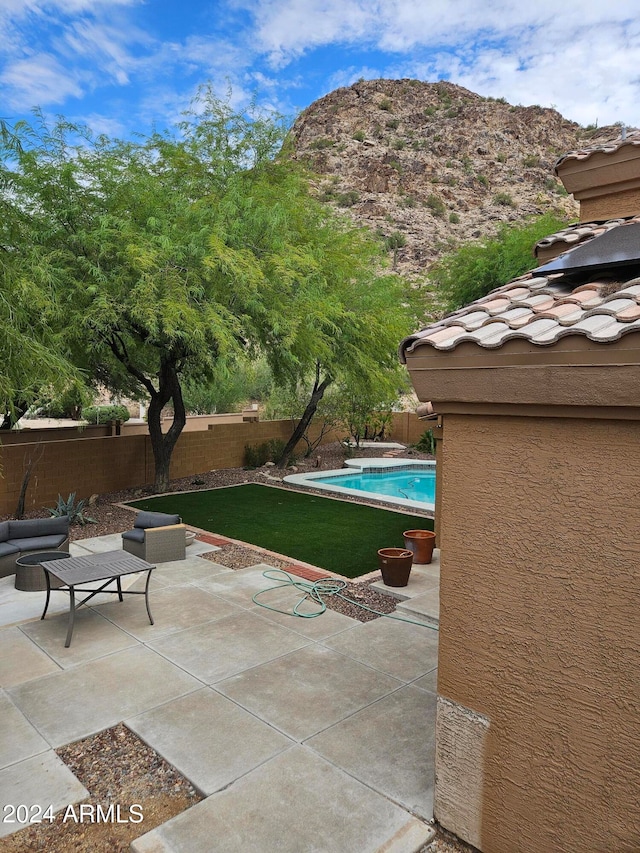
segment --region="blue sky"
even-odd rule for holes
[[[337,0],[57,0],[0,0],[0,117],[12,120],[25,116],[33,106],[89,124],[94,130],[119,137],[174,122],[188,105],[199,85],[209,80],[222,96],[231,86],[233,105],[240,107],[255,93],[261,103],[292,117],[316,98],[359,79],[412,77],[428,81],[446,79],[486,96],[505,97],[510,103],[553,105],[567,117],[583,124],[624,122],[637,127],[640,98],[640,0],[560,2],[556,0]]]

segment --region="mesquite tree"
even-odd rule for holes
[[[13,275],[49,284],[63,320],[56,330],[70,358],[92,379],[117,393],[148,398],[148,426],[155,463],[155,489],[162,492],[168,488],[171,454],[186,422],[181,383],[206,382],[234,359],[264,354],[280,381],[295,382],[317,363],[323,368],[319,391],[334,379],[339,367],[372,376],[395,357],[395,344],[410,327],[398,325],[396,280],[385,282],[373,274],[377,251],[370,239],[339,221],[309,195],[306,174],[286,157],[286,127],[277,117],[265,118],[236,113],[205,90],[193,111],[173,130],[132,141],[113,140],[59,119],[51,129],[37,112],[33,125],[3,126],[2,190],[21,229],[13,228],[10,250]],[[161,429],[161,412],[170,405],[174,417],[166,434]]]

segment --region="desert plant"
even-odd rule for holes
[[[245,445],[245,466],[248,468],[257,468],[262,466],[269,462],[275,462],[281,456],[285,446],[285,442],[279,439],[271,439],[257,445]]]
[[[59,493],[56,507],[50,508],[46,508],[51,517],[58,517],[69,516],[69,524],[76,524],[83,526],[89,523],[97,523],[96,519],[84,514],[84,509],[86,502],[83,498],[76,503],[76,492],[70,493],[66,501]]]
[[[316,150],[322,150],[328,148],[333,147],[336,141],[326,137],[321,137],[311,143],[310,148]]]
[[[352,138],[357,141],[361,142],[364,141],[365,137],[365,132],[362,130],[356,130],[353,134]]]
[[[498,192],[493,198],[493,203],[499,205],[511,207],[515,207],[515,201],[509,193],[505,192]]]
[[[387,98],[383,98],[379,104],[379,109],[385,111],[390,111],[392,106],[391,101]]]
[[[437,196],[431,193],[426,200],[426,205],[430,210],[434,216],[439,217],[444,216],[446,208],[443,201]]]
[[[531,155],[526,155],[523,159],[523,165],[528,168],[538,167],[540,164],[540,156],[533,154]]]
[[[395,118],[391,119],[386,122],[386,127],[390,129],[397,129],[400,123],[399,119]]]
[[[350,190],[343,193],[339,193],[336,197],[336,200],[339,206],[344,207],[351,207],[359,201],[360,197],[358,192],[354,190]]]
[[[460,220],[460,216],[455,212],[451,212],[449,216],[449,222],[453,224],[459,224]]]
[[[421,452],[435,455],[436,445],[436,441],[432,429],[428,428],[422,435],[419,440],[415,445],[415,448]]]

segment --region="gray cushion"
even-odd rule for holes
[[[142,511],[138,513],[134,525],[135,528],[146,528],[161,527],[170,525],[179,524],[181,520],[179,515],[175,515],[156,512]]]
[[[44,519],[35,519],[13,520],[9,520],[9,540],[36,537],[47,536],[54,534],[64,534],[65,538],[68,534],[69,528],[69,516],[63,516],[61,517],[52,517]]]
[[[143,543],[145,538],[144,529],[135,529],[122,533],[122,538],[133,541]]]
[[[0,542],[0,557],[6,556],[19,553],[19,548],[12,544],[5,542]]]
[[[21,551],[50,550],[56,549],[66,541],[67,537],[65,534],[59,534],[55,535],[28,537],[17,539],[10,539],[6,544],[12,545]]]
[[[0,542],[5,542],[9,537],[9,521],[2,521],[0,524]]]

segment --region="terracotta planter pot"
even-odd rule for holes
[[[403,533],[405,547],[413,553],[413,562],[416,564],[427,564],[431,563],[435,541],[435,533],[425,530],[416,529],[414,530],[408,530]]]
[[[378,562],[384,584],[393,587],[402,587],[407,586],[413,560],[413,553],[409,550],[398,548],[383,548],[378,551]]]

